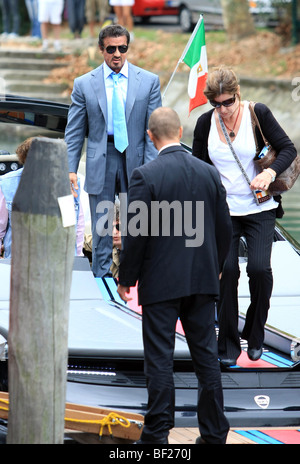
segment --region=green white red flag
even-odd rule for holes
[[[203,92],[206,84],[208,70],[206,45],[205,40],[205,33],[203,17],[201,16],[185,49],[181,58],[181,61],[187,64],[190,68],[190,72],[188,86],[188,94],[190,98],[189,109],[189,113],[195,108],[208,102]]]

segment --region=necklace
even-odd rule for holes
[[[225,126],[230,132],[229,131],[229,136],[232,138],[234,138],[236,134],[235,134],[234,130],[239,116],[240,110],[240,104],[239,106],[237,116],[235,121],[234,124],[233,128],[231,129],[228,127],[222,117],[222,121],[223,121]]]

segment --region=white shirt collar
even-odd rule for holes
[[[103,64],[104,74],[104,79],[105,79],[110,76],[112,72],[114,72],[107,64],[104,60]],[[120,71],[121,74],[127,78],[128,78],[128,62],[129,61],[125,60],[124,64]]]
[[[158,156],[161,152],[161,151],[172,146],[181,146],[180,143],[169,143],[171,144],[167,144],[160,149],[158,153]]]

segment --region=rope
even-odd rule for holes
[[[111,426],[118,425],[120,425],[126,428],[130,427],[130,421],[124,417],[119,415],[119,414],[112,412],[100,420],[85,420],[75,419],[65,418],[66,421],[82,423],[98,424],[100,425],[100,429],[99,433],[100,439],[102,438],[103,430],[106,425],[107,427],[110,435],[113,436]]]
[[[0,399],[0,403],[3,403],[9,405],[9,401],[8,400]],[[9,408],[7,407],[1,407],[0,405],[0,410],[9,411]]]
[[[89,420],[69,418],[65,418],[65,421],[72,422],[83,423],[96,424],[100,425],[99,437],[102,438],[103,430],[107,425],[110,436],[113,437],[112,430],[112,426],[119,425],[126,428],[130,427],[131,423],[128,419],[114,412],[112,412],[100,420]],[[0,399],[0,403],[5,403],[3,404],[9,405],[9,400]],[[9,411],[9,407],[1,407],[0,405],[0,410]]]

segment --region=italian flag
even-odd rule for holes
[[[189,113],[195,108],[208,102],[203,92],[205,87],[208,72],[207,59],[204,24],[202,16],[201,16],[186,47],[181,59],[185,63],[190,67],[190,72],[188,86],[188,94],[190,98]]]

